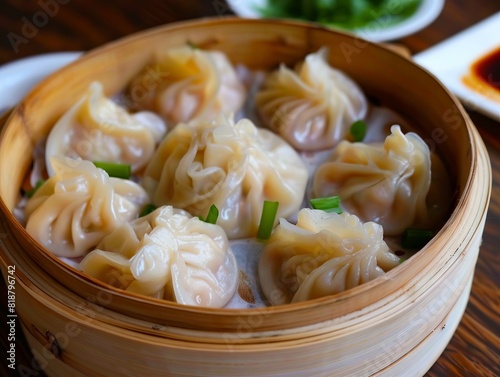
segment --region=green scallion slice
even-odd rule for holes
[[[434,236],[434,232],[429,230],[412,228],[408,228],[403,232],[402,239],[402,245],[404,248],[415,249],[419,249],[425,246]]]
[[[45,182],[44,180],[38,180],[33,188],[28,191],[27,191],[26,195],[27,193],[28,198],[31,198],[35,193]]]
[[[214,205],[212,205],[209,209],[207,216],[205,219],[201,216],[198,216],[198,219],[201,221],[212,224],[216,224],[219,214],[219,212],[218,208]]]
[[[187,44],[190,48],[194,50],[199,49],[199,46],[193,42],[189,40],[188,39]]]
[[[106,171],[110,177],[113,177],[125,179],[129,179],[131,175],[131,166],[126,164],[114,163],[98,161],[93,162],[95,166],[102,169]]]
[[[350,126],[350,133],[354,142],[358,142],[362,141],[365,137],[367,129],[367,126],[365,122],[361,120],[359,120],[355,122]]]
[[[219,211],[218,209],[215,205],[211,205],[211,206],[205,220],[203,220],[207,223],[214,224],[216,224],[219,215]]]
[[[146,205],[145,205],[139,215],[139,217],[142,217],[147,215],[154,211],[157,207],[153,204],[148,204]]]
[[[343,212],[342,208],[340,207],[340,203],[341,201],[339,196],[330,196],[332,197],[318,198],[310,199],[310,203],[312,207],[312,208],[325,211],[326,212],[335,212],[339,214]]]
[[[262,213],[258,230],[257,238],[261,240],[267,240],[270,238],[274,225],[275,220],[279,205],[279,202],[271,201],[264,201]]]

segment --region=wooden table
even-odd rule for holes
[[[0,4],[0,64],[35,54],[62,51],[85,51],[126,35],[148,28],[176,21],[201,17],[232,15],[223,0],[196,1],[150,0],[137,1],[110,0],[106,1],[88,0],[45,0],[25,2],[13,0],[3,0]],[[500,376],[499,328],[500,232],[500,124],[475,112],[469,113],[487,144],[493,169],[493,192],[482,245],[477,265],[469,304],[457,331],[446,349],[427,375],[432,376]],[[500,10],[500,2],[495,0],[468,1],[464,0],[447,0],[444,10],[437,20],[421,32],[396,42],[401,43],[409,48],[412,53],[417,53],[428,48],[492,14]],[[1,358],[0,375],[8,375],[9,370],[5,366],[7,337],[4,324],[6,299],[5,287],[1,283],[2,325],[0,332]],[[21,343],[16,352],[17,364],[31,365],[32,359],[26,344]],[[35,29],[26,28],[27,20],[35,24]],[[29,376],[42,376],[39,372]]]

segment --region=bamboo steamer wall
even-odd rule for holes
[[[31,346],[43,357],[47,331],[55,336],[57,357],[45,357],[46,371],[50,375],[120,375],[325,375],[401,375],[401,371],[411,370],[413,375],[423,375],[443,350],[457,326],[466,305],[490,196],[491,178],[488,156],[475,128],[457,100],[429,74],[405,58],[384,47],[366,42],[349,35],[301,23],[256,20],[220,19],[175,24],[145,32],[97,49],[44,81],[16,108],[3,130],[0,146],[0,208],[3,214],[1,228],[9,235],[2,250],[2,265],[17,265],[19,288],[18,311]],[[234,63],[242,63],[252,68],[270,69],[282,62],[291,64],[323,46],[329,47],[331,64],[345,71],[359,83],[368,94],[388,104],[418,127],[420,132],[441,155],[452,173],[458,197],[453,213],[439,233],[427,246],[408,261],[378,279],[338,295],[306,302],[269,308],[238,310],[196,308],[127,294],[94,281],[61,262],[32,239],[12,215],[21,182],[30,163],[33,146],[38,139],[47,135],[53,122],[81,96],[92,81],[100,79],[109,95],[117,93],[149,60],[156,49],[184,45],[189,41],[203,48],[223,50]],[[74,338],[68,335],[68,323],[76,326]],[[440,135],[439,144],[434,136],[437,129]],[[119,371],[113,365],[124,366]]]

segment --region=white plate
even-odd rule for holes
[[[462,82],[462,78],[468,73],[472,64],[479,59],[500,46],[500,12],[499,12],[437,45],[413,57],[415,61],[435,75],[446,86],[461,99],[465,106],[472,110],[477,111],[500,121],[500,102],[485,96],[478,90],[471,89]]]
[[[388,41],[398,39],[414,33],[424,28],[437,18],[441,11],[444,5],[444,0],[423,0],[421,5],[413,15],[406,20],[396,25],[388,27],[382,27],[386,16],[390,16],[390,12],[381,16],[379,23],[375,23],[362,29],[354,30],[353,32],[363,38],[376,42]],[[261,14],[257,10],[266,4],[268,0],[226,0],[233,11],[240,17],[255,18],[261,18]]]
[[[0,93],[3,93],[0,97],[0,115],[5,110],[17,104],[29,91],[33,87],[44,78],[55,71],[77,59],[83,53],[79,52],[64,52],[60,53],[51,53],[33,56],[10,62],[0,66]]]

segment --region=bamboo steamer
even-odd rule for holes
[[[0,147],[1,231],[7,234],[0,254],[4,275],[7,266],[16,265],[17,310],[30,345],[47,375],[134,375],[301,376],[306,375],[323,376],[370,375],[399,376],[403,372],[422,376],[442,352],[459,322],[467,302],[485,221],[491,186],[491,172],[487,153],[475,127],[457,100],[429,73],[388,48],[361,40],[351,35],[305,23],[225,18],[173,24],[143,32],[92,51],[76,62],[52,75],[33,90],[13,112],[3,129]],[[444,226],[428,245],[409,260],[380,278],[340,294],[297,304],[255,309],[205,309],[136,296],[97,282],[60,261],[34,241],[12,214],[24,175],[29,167],[35,141],[47,135],[53,122],[80,97],[92,81],[101,80],[108,95],[116,94],[147,64],[156,49],[184,45],[189,41],[203,48],[222,50],[236,63],[242,63],[251,68],[272,69],[282,62],[291,64],[323,46],[330,48],[330,64],[343,70],[358,82],[366,93],[388,104],[413,123],[431,146],[440,153],[452,175],[457,193],[455,208]]]

